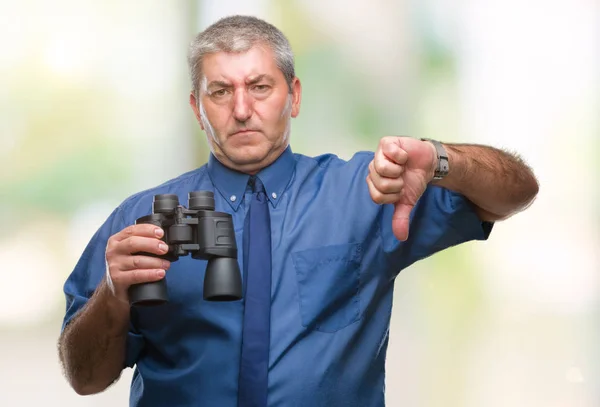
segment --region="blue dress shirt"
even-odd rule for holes
[[[469,201],[459,194],[440,187],[429,186],[412,212],[409,239],[405,242],[397,241],[391,230],[392,205],[377,205],[372,201],[365,180],[373,152],[358,152],[348,162],[330,154],[313,158],[293,153],[289,146],[278,160],[260,172],[270,203],[272,246],[271,332],[267,404],[271,407],[384,407],[384,370],[395,278],[402,269],[436,252],[463,242],[488,239],[492,224],[480,221]],[[203,284],[206,262],[186,256],[173,263],[166,275],[170,302],[162,307],[132,308],[130,329],[127,340],[126,366],[135,368],[131,386],[130,405],[141,407],[167,406],[172,407],[236,407],[243,314],[243,301],[211,303],[203,300]],[[187,206],[187,193],[199,190],[214,190],[216,210],[232,213],[238,247],[240,270],[244,263],[242,235],[251,192],[247,186],[248,176],[224,167],[212,155],[207,164],[156,187],[131,196],[115,209],[91,240],[64,286],[67,307],[62,329],[86,302],[105,274],[105,246],[110,236],[151,212],[153,195],[166,193],[177,194],[181,203]]]

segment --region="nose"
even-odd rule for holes
[[[251,117],[253,112],[252,107],[252,99],[245,89],[237,89],[234,95],[234,103],[233,114],[235,119],[240,122],[245,122]]]

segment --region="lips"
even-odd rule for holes
[[[230,135],[233,135],[231,136],[240,135],[244,135],[252,133],[257,131],[259,130],[245,129],[244,130],[240,130]]]

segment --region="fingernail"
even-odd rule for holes
[[[158,277],[163,277],[165,275],[165,271],[163,270],[157,270],[157,273],[156,273]]]
[[[165,268],[165,270],[169,268],[170,267],[170,263],[167,261],[163,261],[162,264],[164,270]]]
[[[156,230],[155,228],[155,235],[160,238],[161,237],[163,236],[163,230],[161,228],[157,228]]]
[[[162,243],[159,244],[159,249],[164,252],[168,251],[168,246],[166,244]]]

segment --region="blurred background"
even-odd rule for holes
[[[62,285],[94,231],[123,199],[205,163],[209,151],[188,104],[187,46],[195,34],[220,17],[231,14],[252,14],[266,19],[285,31],[293,46],[304,90],[301,114],[293,123],[292,141],[293,151],[311,155],[333,152],[346,159],[359,150],[374,150],[383,135],[409,135],[451,142],[483,143],[518,152],[534,168],[542,188],[531,209],[497,225],[488,242],[464,244],[405,269],[397,279],[388,358],[386,395],[388,406],[463,407],[595,407],[600,405],[600,231],[600,159],[600,6],[597,0],[397,0],[326,1],[308,0],[170,1],[0,0],[0,230],[0,254],[3,282],[0,286],[0,406],[60,405],[64,407],[127,405],[131,370],[125,371],[120,381],[99,396],[77,397],[61,374],[55,347],[65,308]]]

